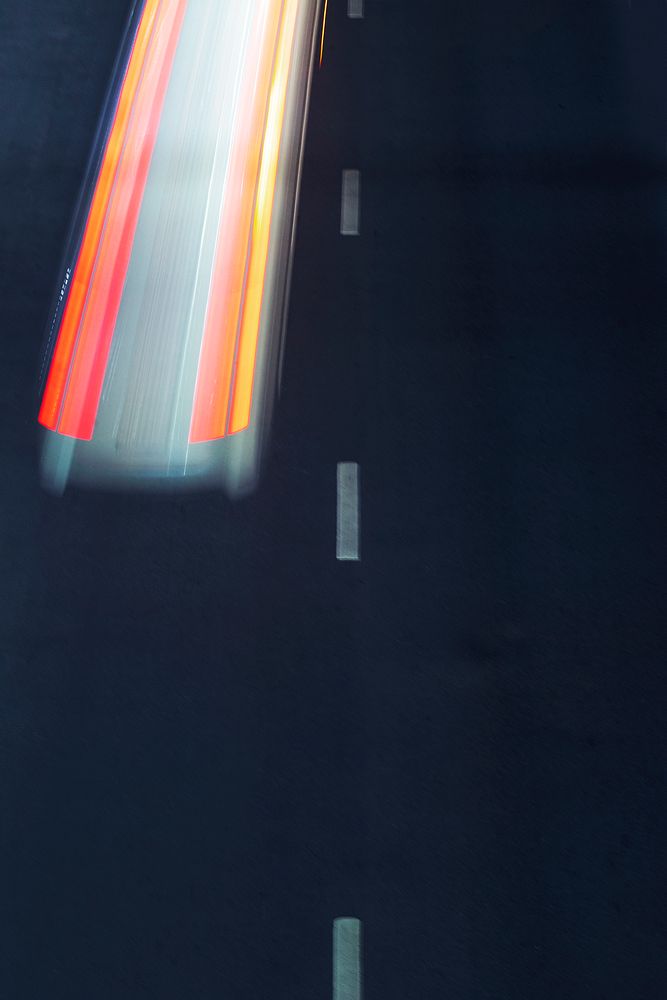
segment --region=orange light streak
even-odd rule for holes
[[[92,438],[111,343],[119,309],[140,210],[170,74],[187,0],[162,0],[138,85],[112,192],[108,203],[105,223],[99,243],[96,262],[87,302],[82,318],[58,430],[65,435],[87,440]]]
[[[59,332],[38,418],[41,423],[52,430],[56,430],[81,319],[89,289],[108,205],[122,150],[128,123],[146,54],[153,30],[160,0],[147,0],[138,28],[98,177]]]
[[[109,352],[162,109],[187,0],[147,0],[138,27],[99,172],[46,385],[39,414],[40,423],[67,436],[88,439],[92,437]]]
[[[321,38],[320,48],[319,63],[320,67],[322,66],[324,49],[326,26],[327,22],[328,0],[325,0],[324,7],[323,20]]]
[[[245,79],[239,94],[229,171],[225,184],[225,196],[219,224],[218,241],[200,358],[190,434],[190,442],[200,442],[225,436],[229,404],[234,356],[242,304],[254,203],[258,180],[262,148],[282,4],[269,0],[269,7],[259,10],[254,23],[245,63]]]
[[[285,0],[271,88],[253,222],[251,249],[236,365],[236,371],[229,426],[229,433],[234,433],[245,428],[249,424],[262,304],[279,156],[291,59],[299,0]]]

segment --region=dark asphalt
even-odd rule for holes
[[[283,385],[271,458],[258,495],[236,506],[218,495],[174,500],[70,492],[58,500],[39,490],[35,395],[43,336],[67,228],[128,6],[127,0],[0,0],[1,380],[0,995],[7,1000],[269,1000],[307,1000],[331,995],[331,921],[342,914],[364,920],[366,1000],[660,1000],[667,994],[665,656],[660,533],[665,470],[667,6],[659,0],[367,0],[364,22],[347,21],[344,0],[331,3],[325,62],[313,88]],[[359,461],[362,475],[362,563],[335,562],[336,461]],[[361,238],[339,237],[340,173],[345,166],[362,170]]]

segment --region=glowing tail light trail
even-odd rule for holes
[[[229,492],[245,490],[257,469],[271,408],[293,242],[293,229],[310,82],[327,19],[321,0],[168,0],[138,0],[123,63],[80,238],[71,248],[53,348],[39,414],[40,423],[54,433],[44,438],[51,468],[70,469],[74,479],[135,484],[182,478],[219,480]]]
[[[235,141],[235,150],[229,182],[230,201],[222,215],[220,249],[216,270],[218,281],[212,295],[200,362],[190,438],[192,442],[211,440],[245,429],[250,421],[252,393],[281,136],[298,6],[298,0],[285,0],[281,10],[276,4],[265,21],[260,46],[259,75],[247,81],[246,87],[254,96],[252,110]],[[231,408],[229,404],[235,344],[236,356]],[[240,203],[235,195],[239,189],[242,193]]]
[[[250,418],[253,379],[262,302],[262,293],[265,277],[275,188],[290,61],[297,12],[298,0],[286,0],[284,9],[270,98],[252,230],[252,244],[238,351],[236,375],[230,417],[230,432],[234,433],[246,427]]]
[[[319,65],[322,66],[323,61],[325,38],[327,20],[328,6],[328,0],[324,0],[324,7],[320,45],[319,58]]]
[[[272,72],[281,13],[280,4],[264,2],[255,16],[249,51],[258,57],[246,60],[246,72],[240,91],[234,128],[235,135],[219,228],[217,248],[198,373],[190,436],[192,443],[224,437],[226,430],[235,352],[247,265],[252,220]]]
[[[85,439],[92,437],[107,359],[157,128],[187,0],[147,0],[140,22],[93,199],[39,415],[42,424],[65,435]]]

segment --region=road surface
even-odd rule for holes
[[[665,697],[659,485],[664,480],[665,244],[665,5],[658,3],[365,1],[363,19],[348,19],[345,2],[330,3],[324,60],[313,87],[283,378],[270,460],[259,492],[237,505],[216,494],[173,499],[69,491],[59,500],[39,489],[36,385],[43,332],[70,215],[128,6],[115,0],[27,0],[0,11],[3,335],[0,347],[2,496],[1,732],[2,914],[0,992],[10,1000],[309,999],[332,995],[331,926],[343,915],[363,921],[366,1000],[660,1000],[665,994]],[[337,469],[341,461],[359,466],[360,561],[336,559]],[[360,172],[359,236],[340,236],[344,170]]]

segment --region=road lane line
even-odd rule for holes
[[[337,559],[343,561],[359,561],[360,557],[359,550],[359,467],[357,463],[342,462],[337,465],[337,512],[336,555]]]
[[[361,938],[361,922],[355,918],[337,918],[333,925],[333,1000],[362,1000]]]
[[[348,18],[359,19],[364,18],[364,7],[363,0],[348,0]]]
[[[360,172],[356,170],[344,170],[342,174],[341,203],[341,222],[340,231],[342,235],[359,235],[360,199]]]

